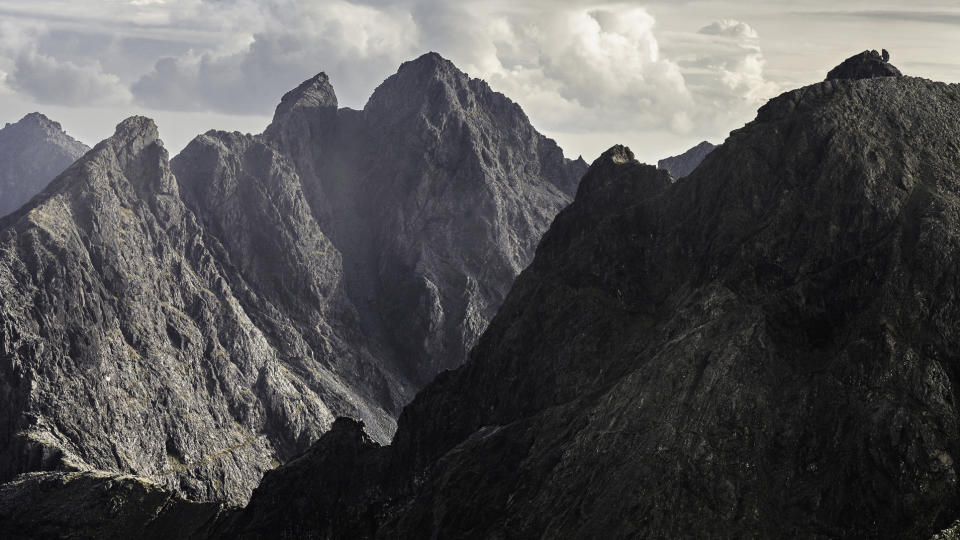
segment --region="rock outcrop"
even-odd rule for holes
[[[696,168],[717,145],[704,141],[679,155],[670,157],[658,161],[657,168],[667,170],[674,179],[680,179],[685,177],[692,173]]]
[[[32,470],[103,471],[135,475],[192,500],[244,503],[264,472],[308,448],[340,415],[361,420],[373,441],[389,442],[401,408],[436,371],[458,366],[503,299],[517,273],[529,262],[542,232],[571,197],[585,164],[564,159],[559,148],[532,128],[519,107],[432,53],[405,65],[376,91],[365,111],[340,110],[326,76],[315,76],[282,98],[274,122],[262,137],[212,131],[195,139],[171,164],[152,121],[137,116],[120,123],[116,132],[54,180],[40,197],[0,221],[0,482]]]
[[[34,196],[41,192],[46,185],[78,158],[90,149],[87,146],[75,140],[65,133],[60,124],[39,113],[30,113],[14,124],[7,123],[0,131],[0,217],[7,215],[17,209]]]
[[[635,162],[627,148],[615,147],[597,159],[581,183],[575,202],[560,214],[463,368],[441,374],[404,409],[392,446],[381,447],[352,422],[341,422],[300,458],[268,474],[247,508],[219,525],[221,537],[255,538],[288,533],[337,538],[927,537],[950,526],[960,510],[956,468],[960,453],[960,421],[955,402],[960,344],[955,322],[960,316],[960,146],[960,87],[920,79],[890,78],[829,81],[785,93],[761,108],[755,121],[732,133],[690,176],[674,183],[666,172]]]
[[[826,80],[851,79],[862,79],[878,77],[902,76],[901,72],[894,66],[888,63],[889,55],[884,49],[883,56],[875,50],[868,50],[853,56],[831,70],[827,75]]]

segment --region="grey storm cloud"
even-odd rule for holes
[[[353,96],[367,92],[385,75],[418,50],[410,36],[417,32],[408,15],[383,12],[375,9],[343,2],[327,3],[295,3],[273,0],[254,4],[241,1],[207,0],[207,4],[223,9],[247,10],[251,17],[259,16],[262,27],[250,36],[249,43],[233,51],[208,51],[161,58],[152,69],[131,86],[135,99],[145,106],[162,109],[189,110],[209,110],[237,114],[264,114],[269,112],[285,91],[321,70],[330,74],[340,93]]]
[[[40,103],[47,103],[69,105],[93,105],[124,103],[128,102],[131,96],[129,90],[121,84],[117,76],[104,72],[99,64],[79,65],[69,61],[61,61],[33,50],[22,51],[16,58],[13,71],[7,75],[6,82],[14,89],[32,96]]]
[[[492,85],[520,102],[545,128],[585,132],[599,127],[614,128],[638,124],[678,132],[688,131],[695,120],[712,112],[698,109],[697,98],[686,85],[680,65],[660,53],[654,18],[643,8],[620,4],[599,8],[577,1],[551,3],[549,9],[534,9],[531,2],[519,10],[508,3],[482,2],[449,3],[425,0],[402,2],[350,2],[331,0],[323,2],[208,0],[200,7],[238,14],[236,21],[257,26],[247,42],[233,49],[197,52],[162,58],[131,86],[135,100],[144,106],[161,109],[218,111],[235,114],[268,114],[284,91],[320,70],[328,72],[339,94],[352,106],[360,106],[373,87],[403,61],[429,50],[439,50],[466,71],[489,81]],[[753,102],[744,102],[743,87],[720,82],[711,93],[711,103],[726,94],[732,106],[752,108]],[[725,20],[714,24],[719,35],[756,38],[755,32],[746,24]],[[736,65],[730,61],[723,66],[727,79]]]
[[[283,93],[322,70],[329,74],[343,105],[361,108],[373,89],[403,62],[430,50],[438,51],[473,76],[481,78],[522,105],[538,127],[562,141],[594,137],[605,141],[580,152],[591,154],[617,134],[644,132],[688,139],[726,131],[752,116],[761,102],[780,90],[767,76],[759,32],[747,22],[716,16],[665,32],[659,25],[657,11],[676,10],[676,2],[629,3],[588,0],[468,0],[461,2],[434,0],[117,0],[106,2],[89,0],[20,2],[0,0],[0,9],[10,24],[0,23],[0,75],[7,90],[41,103],[75,106],[121,103],[131,107],[172,113],[268,117]]]

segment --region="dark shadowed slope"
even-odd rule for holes
[[[142,540],[201,539],[207,537],[219,516],[223,515],[224,505],[217,503],[198,503],[186,500],[142,478],[132,476],[94,472],[64,472],[27,473],[13,481],[0,486],[0,534],[9,539],[53,540],[68,538],[74,540]]]
[[[667,173],[635,162],[627,149],[616,146],[595,162],[580,186],[575,202],[559,215],[465,366],[438,377],[403,411],[392,447],[379,447],[353,421],[339,421],[306,455],[267,475],[246,509],[223,525],[224,536],[261,537],[287,532],[341,538],[892,537],[922,537],[951,524],[960,509],[955,466],[960,452],[955,386],[958,382],[960,295],[960,87],[912,77],[824,82],[783,94],[762,108],[756,120],[734,133],[689,177],[673,184]]]
[[[7,124],[0,132],[0,218],[17,209],[42,190],[49,182],[89,149],[87,146],[73,139],[63,131],[60,124],[39,113],[30,113],[15,124]]]

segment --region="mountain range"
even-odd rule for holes
[[[212,131],[198,137],[170,161],[153,121],[134,116],[52,182],[38,198],[0,221],[0,426],[0,481],[25,472],[51,470],[111,471],[141,476],[191,499],[244,503],[264,472],[308,448],[340,415],[361,419],[374,440],[389,442],[398,412],[436,372],[459,366],[493,315],[556,213],[568,203],[587,164],[565,159],[557,144],[536,132],[518,106],[434,53],[405,64],[376,90],[363,111],[340,109],[326,75],[315,76],[281,98],[274,120],[262,136]]]
[[[628,149],[617,145],[599,158],[585,175],[573,204],[559,214],[464,367],[440,375],[404,410],[392,445],[384,447],[369,439],[358,422],[342,419],[308,453],[267,474],[246,509],[223,522],[222,537],[265,537],[269,530],[341,538],[891,537],[927,537],[956,520],[960,506],[955,468],[960,442],[956,404],[960,254],[960,87],[902,76],[837,77],[783,94],[763,106],[754,121],[733,133],[688,176],[676,182],[667,172],[636,162]]]
[[[35,202],[0,222],[3,410],[23,410],[32,423],[3,429],[19,436],[22,475],[0,486],[0,535],[100,538],[531,538],[744,537],[875,538],[955,537],[960,506],[955,465],[960,456],[957,408],[960,295],[960,87],[906,76],[869,51],[845,61],[823,81],[776,96],[684,177],[637,162],[628,147],[613,145],[576,181],[578,166],[511,113],[520,109],[432,54],[405,65],[376,91],[363,112],[336,109],[325,77],[317,76],[283,98],[273,123],[261,137],[213,132],[199,138],[168,166],[151,121],[135,117],[59,177]],[[514,254],[502,242],[468,257],[478,238],[505,239],[494,215],[513,225],[543,193],[569,197],[576,197],[556,215],[478,339],[447,330],[467,328],[458,306],[475,306],[469,280],[449,280],[450,260],[464,273],[485,271],[471,257]],[[172,480],[120,467],[87,470],[99,450],[121,452],[124,433],[167,457]],[[231,438],[222,416],[236,420],[234,446],[197,461],[194,434]],[[401,411],[392,440],[380,420],[430,369],[442,369]],[[213,481],[241,484],[258,469],[266,472],[243,509]],[[503,208],[478,219],[459,198],[438,206],[434,189],[464,189],[476,208]],[[408,340],[389,325],[400,321],[430,340]],[[411,231],[425,232],[416,264],[410,264]],[[320,344],[307,330],[318,319],[330,326]],[[124,424],[98,439],[95,422]],[[124,403],[119,389],[149,404],[142,409]],[[538,171],[516,184],[500,172]],[[372,345],[356,354],[350,335]],[[349,389],[356,409],[337,404]],[[375,255],[376,265],[344,270]],[[259,464],[285,452],[279,467]],[[453,102],[473,114],[449,114]],[[96,333],[75,330],[94,319]],[[449,359],[470,348],[466,363]],[[387,203],[410,198],[401,211]],[[332,373],[343,385],[324,386]],[[498,144],[524,150],[494,152]],[[328,369],[312,380],[307,369]]]

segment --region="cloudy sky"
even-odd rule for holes
[[[168,147],[175,154],[195,135],[212,128],[260,133],[282,94],[321,70],[329,74],[342,106],[361,108],[374,88],[403,62],[433,49],[519,103],[541,131],[558,140],[568,156],[592,159],[612,144],[625,143],[647,162],[681,151],[704,139],[718,142],[753,117],[758,105],[781,91],[820,80],[840,60],[865,49],[889,48],[893,61],[904,73],[953,82],[960,82],[960,9],[956,1],[912,1],[779,0],[606,2],[567,0],[0,0],[0,122],[11,122],[36,109],[61,122],[69,133],[91,145],[112,133],[114,124],[133,113],[155,117]]]

